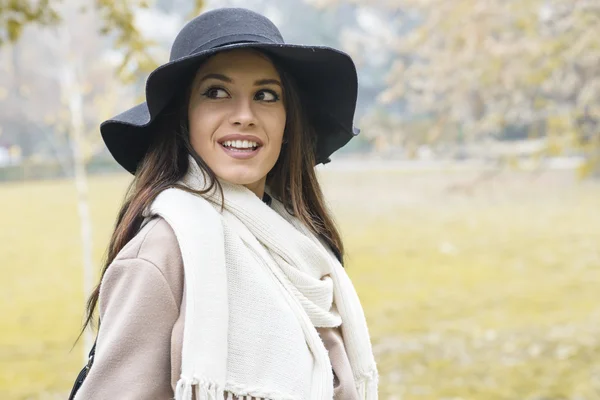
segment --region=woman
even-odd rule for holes
[[[354,288],[342,266],[343,244],[324,203],[314,167],[351,139],[357,85],[355,68],[349,56],[330,48],[286,45],[277,29],[267,18],[245,9],[217,9],[195,18],[184,27],[174,42],[169,63],[156,69],[147,80],[146,102],[102,124],[102,136],[115,159],[135,177],[116,224],[100,284],[89,299],[87,326],[98,302],[100,319],[95,360],[75,399],[292,399],[376,399],[378,377],[364,315]]]

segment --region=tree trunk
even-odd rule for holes
[[[93,288],[92,228],[90,215],[87,177],[85,167],[85,157],[83,149],[84,137],[83,100],[82,86],[79,78],[78,67],[73,60],[66,60],[61,72],[61,88],[69,110],[70,118],[69,129],[74,169],[74,178],[77,195],[77,204],[80,223],[80,231],[82,247],[83,275],[83,291],[85,297],[89,296]],[[91,331],[88,327],[84,336],[84,348],[83,357],[87,363],[87,354],[91,348],[94,339]]]

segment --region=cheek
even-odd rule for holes
[[[281,144],[283,139],[284,132],[286,124],[286,117],[285,110],[282,110],[275,114],[271,125],[272,139],[275,143]]]
[[[190,142],[197,152],[200,153],[201,149],[206,148],[206,142],[211,140],[215,131],[218,126],[214,113],[208,113],[204,111],[199,107],[189,111],[189,120]]]

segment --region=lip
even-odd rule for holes
[[[231,134],[221,138],[217,141],[222,150],[228,155],[233,158],[238,159],[248,159],[253,157],[257,155],[261,150],[263,146],[263,142],[257,137],[252,135]],[[230,140],[244,140],[256,142],[258,146],[255,150],[251,151],[245,150],[237,150],[225,147],[223,143]]]

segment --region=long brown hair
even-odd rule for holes
[[[171,187],[180,187],[177,183],[188,171],[188,154],[192,155],[207,178],[209,185],[201,194],[206,193],[215,188],[222,192],[221,188],[215,174],[193,149],[190,143],[187,111],[190,89],[187,96],[181,96],[182,100],[172,102],[168,109],[155,121],[156,127],[154,137],[137,170],[135,176],[126,193],[125,199],[117,217],[116,224],[107,251],[99,282],[88,299],[85,320],[77,342],[89,324],[93,324],[93,317],[98,301],[102,278],[122,248],[138,233],[144,218],[142,214],[161,191]],[[275,165],[268,174],[266,183],[272,195],[284,204],[287,211],[298,218],[316,235],[326,242],[342,263],[344,251],[341,237],[325,204],[319,182],[314,169],[315,159],[316,131],[309,121],[307,112],[298,87],[292,76],[273,58],[269,56],[281,76],[283,88],[283,96],[286,114],[286,123],[281,153]]]

